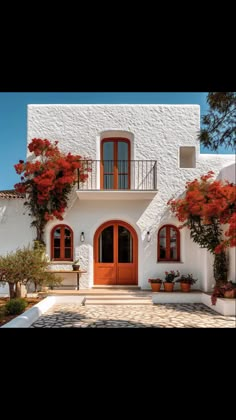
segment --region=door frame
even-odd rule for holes
[[[99,226],[96,231],[94,235],[94,254],[93,263],[94,280],[93,282],[95,286],[96,282],[95,283],[96,276],[96,264],[98,261],[98,255],[99,247],[98,240],[101,233],[104,229],[110,226],[115,224],[115,223],[124,227],[128,229],[130,232],[132,236],[133,242],[133,254],[134,272],[136,283],[131,285],[138,285],[138,237],[137,233],[133,227],[128,223],[121,220],[115,219],[106,222]],[[113,245],[116,246],[116,244]]]
[[[103,147],[104,143],[108,142],[112,142],[115,143],[114,148],[113,162],[114,161],[113,167],[114,179],[113,183],[116,188],[112,188],[118,191],[118,168],[117,164],[118,158],[118,142],[124,142],[128,144],[128,188],[126,189],[130,190],[131,180],[131,148],[130,141],[128,138],[118,137],[114,137],[109,138],[104,138],[101,142],[101,146],[100,154],[101,158],[100,163],[100,189],[104,189],[104,170]]]

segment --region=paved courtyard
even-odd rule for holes
[[[165,328],[236,328],[236,317],[225,317],[219,314],[202,304],[172,304],[150,305],[95,305],[83,306],[76,304],[66,304],[62,305],[56,305],[38,319],[30,328],[144,328],[148,327]]]

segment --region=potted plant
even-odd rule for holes
[[[181,291],[184,292],[189,292],[192,284],[196,283],[197,279],[194,279],[192,274],[184,274],[175,282],[177,283],[179,282],[181,287]]]
[[[157,278],[155,279],[148,279],[148,281],[150,284],[153,292],[159,292],[161,287],[162,281],[161,279]]]
[[[80,269],[80,265],[77,263],[79,263],[79,259],[78,259],[74,261],[72,265],[73,271],[78,271]]]
[[[179,271],[177,270],[175,274],[175,271],[172,270],[169,272],[166,271],[165,273],[164,290],[167,292],[172,292],[174,287],[174,279],[180,275]]]
[[[215,305],[217,300],[217,297],[226,298],[236,298],[236,285],[231,281],[230,281],[225,284],[223,284],[220,286],[215,286],[213,292],[211,296],[212,305]]]

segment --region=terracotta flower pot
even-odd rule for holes
[[[175,283],[164,282],[164,288],[165,292],[173,292],[174,284]]]
[[[226,290],[224,293],[224,297],[227,298],[235,298],[235,290],[234,289],[232,290]]]
[[[191,287],[190,283],[180,283],[182,293],[183,292],[189,292]]]
[[[161,287],[161,283],[151,283],[151,287],[153,292],[159,292]]]

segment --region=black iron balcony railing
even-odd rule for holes
[[[146,191],[155,191],[157,188],[157,162],[152,160],[98,160],[81,160],[81,169],[78,169],[78,190],[123,190]]]

